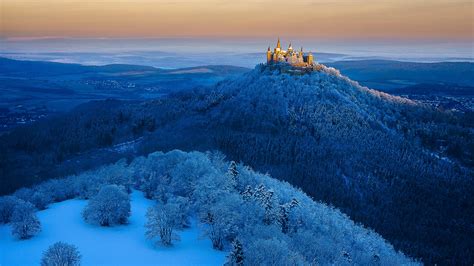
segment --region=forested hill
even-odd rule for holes
[[[355,223],[335,208],[313,200],[304,193],[290,185],[254,171],[247,166],[225,161],[225,156],[217,152],[184,152],[175,150],[167,153],[158,152],[135,158],[129,165],[122,160],[114,164],[60,179],[46,181],[32,187],[20,189],[10,196],[0,197],[0,245],[9,252],[1,262],[6,265],[32,265],[39,261],[42,247],[55,239],[65,239],[77,245],[83,257],[83,263],[89,265],[147,265],[151,263],[170,265],[386,265],[419,265],[419,263],[394,250],[393,246],[373,231]],[[39,232],[40,223],[33,212],[33,205],[51,215],[59,210],[56,205],[61,205],[62,216],[59,222],[45,222],[44,232]],[[14,235],[26,235],[33,238],[20,241],[9,236],[2,223],[10,223]],[[79,199],[85,199],[89,202],[82,210],[85,224],[80,217],[82,203]],[[228,253],[226,263],[219,252],[210,252],[211,245],[217,251]],[[22,209],[29,209],[24,216],[14,215]],[[196,224],[200,231],[190,236],[188,231],[196,229]],[[142,192],[148,200],[133,196]],[[64,206],[71,204],[73,208],[65,212]],[[63,237],[51,231],[67,232]],[[133,192],[131,202],[128,194],[134,189],[141,190]],[[20,255],[26,252],[30,255],[26,260]],[[48,218],[42,212],[41,223]],[[100,239],[100,249],[95,239]],[[145,216],[145,207],[150,206]],[[52,265],[71,265],[62,263]]]
[[[178,148],[186,150],[220,150],[232,159],[241,161],[301,188],[316,199],[335,205],[355,220],[375,229],[399,249],[426,262],[468,264],[474,261],[473,229],[470,225],[474,218],[474,185],[472,179],[474,140],[472,122],[457,114],[440,112],[414,103],[409,100],[365,88],[339,74],[337,70],[322,66],[320,71],[305,74],[295,73],[282,66],[261,66],[237,79],[219,82],[215,87],[181,92],[164,99],[136,103],[112,101],[90,103],[67,115],[16,130],[0,139],[2,151],[0,162],[5,190],[10,190],[27,181],[32,182],[93,165],[76,159],[79,154],[137,139],[134,151],[139,154]],[[72,161],[78,162],[68,170],[66,166]],[[97,158],[115,158],[105,155]]]

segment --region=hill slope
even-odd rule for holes
[[[222,82],[211,88],[182,92],[160,100],[135,103],[107,101],[85,105],[69,115],[28,128],[19,129],[0,140],[3,148],[11,153],[0,160],[8,184],[13,184],[15,177],[32,178],[31,171],[22,174],[15,165],[23,165],[41,178],[58,174],[59,167],[51,162],[62,164],[65,158],[77,161],[77,153],[105,147],[141,137],[134,151],[144,154],[158,150],[182,149],[189,150],[220,149],[232,159],[244,162],[259,170],[268,172],[301,188],[316,199],[333,204],[355,220],[373,228],[400,249],[414,257],[420,257],[427,262],[467,264],[474,259],[467,254],[473,254],[470,222],[474,220],[472,166],[467,158],[472,158],[473,136],[472,125],[456,115],[435,111],[405,99],[365,88],[339,74],[336,70],[322,66],[321,71],[301,75],[281,66],[260,66],[238,79]],[[78,162],[73,168],[60,170],[70,171],[86,166]],[[440,140],[444,146],[440,149]]]
[[[243,265],[258,265],[359,264],[364,265],[379,264],[386,265],[415,264],[412,260],[397,251],[376,233],[352,222],[348,217],[337,210],[322,203],[316,202],[302,192],[288,184],[255,172],[246,166],[233,164],[232,171],[228,170],[231,166],[220,153],[187,153],[175,150],[167,153],[156,152],[146,157],[137,157],[129,164],[122,162],[72,176],[40,184],[29,190],[24,188],[13,195],[36,204],[38,198],[47,199],[42,205],[71,198],[93,198],[101,187],[111,185],[142,190],[144,194],[132,192],[132,215],[128,224],[115,227],[100,227],[84,223],[80,213],[86,203],[77,199],[48,206],[52,209],[39,213],[44,230],[30,240],[19,241],[6,235],[8,228],[0,226],[0,231],[2,247],[11,248],[5,259],[0,261],[9,264],[29,260],[29,265],[39,261],[39,249],[45,249],[49,243],[58,240],[65,240],[78,246],[83,255],[84,264],[136,265],[161,264],[194,265],[198,264],[215,265],[223,262],[223,254],[212,249],[231,251],[233,240],[241,242]],[[178,230],[181,240],[174,238],[171,247],[153,247],[151,241],[145,240],[145,209],[147,205],[173,216],[173,230]],[[174,213],[169,211],[164,206],[180,206]],[[30,252],[32,256],[24,259],[19,250]],[[52,219],[51,213],[58,215],[62,219]],[[199,235],[195,227],[194,220],[198,221]],[[205,236],[206,240],[198,240],[198,235]],[[147,222],[158,217],[147,216]]]

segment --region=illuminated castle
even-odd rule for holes
[[[303,47],[297,52],[293,50],[291,43],[286,51],[281,49],[280,39],[278,39],[277,45],[273,52],[271,50],[268,46],[267,55],[267,64],[279,62],[284,62],[297,67],[312,67],[314,64],[314,59],[312,53],[310,52],[306,54],[303,53]]]

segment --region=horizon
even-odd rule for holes
[[[241,38],[270,37],[279,35],[283,38],[291,36],[301,38],[307,37],[327,39],[365,39],[429,40],[433,39],[470,41],[474,40],[473,29],[473,2],[464,0],[435,0],[428,3],[423,0],[360,0],[356,1],[298,0],[292,2],[261,0],[257,1],[185,0],[176,1],[158,0],[96,0],[92,1],[60,0],[27,1],[23,0],[4,0],[3,4],[2,37],[11,38],[79,37],[84,38],[124,38],[195,37]]]
[[[0,50],[0,56],[13,59],[46,61],[64,63],[76,63],[86,65],[128,64],[145,65],[163,68],[179,68],[206,65],[232,65],[253,68],[256,64],[265,62],[265,53],[268,46],[275,47],[278,36],[271,38],[142,38],[11,38],[4,38]],[[431,63],[436,62],[474,62],[473,44],[469,42],[438,40],[411,41],[375,40],[370,41],[362,40],[332,40],[312,38],[280,37],[284,49],[291,41],[295,47],[303,47],[305,51],[310,51],[318,55],[315,59],[319,62],[324,63],[345,60],[353,60],[376,59]]]
[[[264,57],[256,59],[254,54],[263,53],[268,46],[274,46],[279,36],[286,47],[290,41],[296,46],[315,53],[328,53],[337,55],[315,59],[323,62],[339,60],[380,59],[421,62],[445,62],[474,61],[474,25],[473,2],[464,0],[435,0],[428,3],[423,0],[359,0],[355,1],[339,0],[296,0],[289,3],[285,1],[253,0],[236,1],[218,0],[180,0],[176,1],[160,0],[6,0],[2,2],[0,44],[0,56],[17,59],[40,60],[91,65],[100,65],[118,63],[141,64],[169,68],[202,65],[208,57],[210,64],[221,64],[222,61],[239,66],[252,67],[259,62],[264,62]],[[180,64],[166,63],[164,58],[182,56]],[[80,53],[95,53],[96,57],[80,57]],[[141,53],[148,53],[153,60],[146,60]]]

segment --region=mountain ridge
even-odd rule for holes
[[[61,74],[82,74],[101,71],[106,72],[135,71],[170,72],[180,70],[187,70],[203,68],[209,68],[215,71],[221,71],[227,69],[233,69],[241,71],[251,70],[247,68],[229,65],[205,65],[193,67],[176,68],[172,69],[163,68],[159,68],[151,66],[128,64],[111,64],[95,66],[86,65],[74,63],[62,63],[45,61],[25,60],[17,60],[4,57],[0,57],[0,71],[4,74],[15,74],[15,72],[22,70],[29,70],[28,73],[34,76],[39,76],[52,73],[56,75]]]

